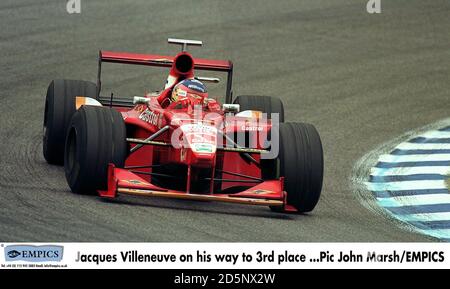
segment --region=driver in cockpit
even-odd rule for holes
[[[196,79],[184,79],[173,87],[171,94],[167,98],[170,102],[169,107],[176,108],[184,108],[188,106],[192,106],[200,105],[204,110],[213,111],[219,111],[220,107],[219,103],[214,99],[208,97],[208,93],[205,85],[200,81]]]
[[[204,102],[208,95],[206,87],[203,83],[198,80],[194,79],[185,79],[180,82],[174,86],[171,94],[169,98],[171,103],[181,101],[185,100],[184,99],[192,101],[194,105],[198,104],[202,106]]]

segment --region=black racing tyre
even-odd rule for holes
[[[312,211],[319,200],[322,187],[324,166],[322,145],[320,137],[317,131],[313,125],[304,123],[280,123],[279,128],[279,153],[278,158],[272,161],[265,161],[263,168],[263,176],[273,176],[277,174],[284,177],[284,188],[287,193],[287,203],[295,207],[299,213],[303,213]],[[281,211],[273,206],[272,210],[277,211]]]
[[[66,179],[72,192],[80,194],[95,194],[97,190],[103,190],[107,189],[107,174],[108,164],[112,163],[117,167],[123,167],[127,156],[126,128],[121,114],[117,111],[111,108],[92,106],[82,106],[73,116],[69,125],[66,139],[65,156],[64,163]]]
[[[279,123],[284,122],[284,107],[282,101],[277,97],[268,96],[246,95],[242,95],[237,97],[233,102],[235,104],[240,104],[240,111],[249,110],[256,110],[261,111],[268,114],[268,119],[271,119],[270,114],[273,113],[279,113]]]
[[[43,128],[44,129],[43,138],[43,151],[44,157],[49,164],[63,165],[64,159],[64,149],[67,127],[72,117],[76,110],[76,96],[82,96],[94,98],[96,97],[97,89],[96,85],[92,82],[76,80],[53,80],[48,87],[45,104],[45,108]]]

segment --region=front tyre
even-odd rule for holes
[[[97,190],[103,190],[107,189],[107,175],[108,165],[111,163],[118,167],[123,167],[127,156],[126,129],[122,116],[118,111],[104,107],[82,106],[73,116],[69,126],[66,141],[64,157],[64,163],[66,179],[72,192],[79,194],[95,194]]]
[[[268,162],[274,164],[276,160],[266,162],[263,171],[267,175],[276,175],[284,177],[284,189],[287,193],[287,203],[295,208],[299,213],[303,213],[312,211],[318,202],[320,197],[322,187],[324,166],[322,145],[320,137],[317,131],[313,125],[304,123],[280,123],[279,128],[279,154],[278,158],[279,166],[279,171],[275,172],[276,165],[267,166]],[[274,207],[273,211],[279,211],[279,209]]]

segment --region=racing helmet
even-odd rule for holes
[[[194,79],[185,79],[180,82],[173,87],[172,93],[170,97],[171,102],[175,102],[184,98],[189,98],[194,100],[198,103],[203,103],[205,99],[208,95],[206,87],[201,81]]]

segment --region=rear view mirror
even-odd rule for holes
[[[203,77],[199,76],[194,78],[200,81],[215,83],[219,83],[220,81],[220,79],[216,77]]]
[[[227,113],[229,112],[234,113],[238,113],[240,110],[240,105],[238,104],[223,104],[222,106],[222,110]]]
[[[146,97],[134,96],[133,99],[133,104],[148,104],[150,101],[150,99]]]

